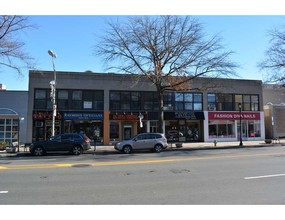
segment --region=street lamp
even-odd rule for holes
[[[240,116],[240,141],[239,146],[243,146],[242,137],[242,112],[241,114],[242,108],[242,104],[240,103],[238,103],[239,112]]]
[[[50,85],[51,89],[50,97],[53,105],[52,122],[52,136],[54,136],[55,132],[55,125],[56,109],[56,73],[54,61],[54,57],[55,59],[57,56],[53,51],[49,50],[48,49],[48,54],[52,57],[52,61],[54,74],[54,80],[52,81],[50,81]]]

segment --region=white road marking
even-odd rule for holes
[[[273,175],[266,175],[260,176],[246,177],[243,179],[247,180],[254,179],[269,178],[274,177],[285,176],[285,174],[275,174]]]
[[[8,193],[8,191],[0,191],[0,194]]]

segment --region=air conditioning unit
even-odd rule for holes
[[[216,107],[213,105],[209,106],[208,105],[208,110],[211,111],[216,111]]]
[[[163,109],[165,111],[169,110],[167,111],[172,110],[173,110],[173,107],[171,106],[164,106]]]

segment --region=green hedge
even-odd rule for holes
[[[0,150],[5,150],[7,145],[8,145],[8,142],[0,142]]]

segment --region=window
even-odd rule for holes
[[[202,94],[200,93],[186,93],[178,92],[176,93],[175,94],[175,110],[181,110],[194,111],[192,110],[201,111],[202,109]]]
[[[232,111],[233,109],[233,95],[229,94],[216,94],[216,102],[217,110],[220,111]]]
[[[94,110],[103,110],[104,108],[104,91],[93,91],[94,95],[94,99],[93,97],[94,102],[93,106]]]
[[[207,97],[208,99],[208,110],[211,111],[239,111],[239,107],[238,106],[240,102],[242,105],[242,111],[259,111],[259,99],[258,95],[243,95],[237,94],[239,95],[223,94],[213,94],[209,93]]]
[[[259,97],[256,95],[252,95],[251,98],[251,110],[254,111],[259,111]]]
[[[46,103],[47,95],[46,96],[47,91],[46,90],[38,89],[36,89],[35,92],[34,107],[34,109],[46,109],[47,107],[47,101]]]
[[[7,142],[11,143],[19,141],[18,140],[18,123],[19,123],[18,119],[0,119],[0,142]]]
[[[110,110],[134,111],[145,110],[158,110],[158,100],[157,93],[155,92],[150,92],[120,91],[110,91]]]
[[[68,91],[66,90],[58,90],[58,98],[57,103],[58,109],[68,109],[69,107],[69,100]]]
[[[235,95],[235,110],[238,111],[239,111],[239,107],[238,106],[240,102],[242,104],[243,103],[242,96],[243,95]],[[242,108],[243,110],[243,107]]]
[[[235,95],[235,110],[238,111],[239,111],[238,104],[241,103],[242,105],[242,111],[259,111],[259,96],[257,95]]]
[[[158,128],[158,122],[156,121],[150,121],[150,132],[154,132],[153,133],[157,132]]]
[[[172,93],[168,92],[167,92],[163,94],[163,104],[165,109],[168,110],[173,110]]]
[[[71,108],[73,109],[77,109],[78,110],[82,109],[82,91],[73,91],[72,94],[72,104]]]
[[[224,120],[219,121],[209,121],[209,137],[212,138],[234,138],[235,136],[235,121],[231,120]]]
[[[130,92],[121,92],[121,110],[131,110],[131,106],[130,99],[131,101]]]
[[[207,95],[208,103],[208,110],[211,111],[216,111],[216,95],[214,94],[209,94]]]

